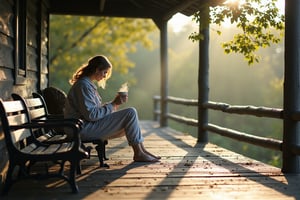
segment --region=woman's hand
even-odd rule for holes
[[[112,102],[112,104],[119,105],[121,105],[123,103],[120,95],[117,95]]]
[[[117,94],[113,101],[111,102],[113,105],[116,111],[118,107],[118,106],[122,104],[127,102],[128,100],[128,96],[129,95],[125,94],[120,95],[122,94]]]
[[[128,100],[128,92],[118,92],[118,96],[120,97],[122,103],[126,103]]]

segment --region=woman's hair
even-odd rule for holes
[[[85,64],[80,67],[73,75],[69,82],[70,82],[71,86],[73,84],[81,78],[86,76],[90,76],[97,72],[95,71],[98,69],[102,71],[103,70],[107,70],[108,68],[108,72],[105,78],[99,81],[99,83],[98,83],[100,87],[105,88],[106,80],[110,78],[112,71],[112,65],[108,59],[104,56],[103,55],[99,55],[94,57],[93,57],[88,60],[88,64]]]

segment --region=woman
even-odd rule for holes
[[[143,144],[143,139],[139,125],[137,113],[134,108],[129,108],[118,110],[119,105],[120,105],[128,100],[128,95],[122,96],[118,95],[110,102],[102,105],[102,100],[97,91],[97,86],[92,82],[97,81],[101,87],[105,88],[106,81],[110,78],[112,70],[112,66],[108,59],[102,55],[91,58],[88,62],[88,64],[84,65],[77,70],[70,81],[72,85],[67,97],[64,114],[66,118],[73,118],[82,119],[84,122],[82,129],[80,133],[82,141],[88,140],[99,139],[104,140],[121,136],[125,134],[128,142],[132,146],[134,153],[133,160],[139,162],[156,162],[161,158],[150,153],[145,148]]]

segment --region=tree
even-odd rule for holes
[[[103,54],[107,56],[113,64],[114,72],[117,72],[121,74],[126,74],[130,68],[134,67],[134,63],[129,60],[127,53],[136,51],[136,45],[140,43],[145,47],[150,48],[152,47],[152,42],[150,38],[148,38],[149,33],[157,29],[151,20],[142,19],[122,18],[96,17],[78,16],[68,16],[52,15],[50,19],[50,55],[49,59],[50,65],[50,74],[54,74],[54,76],[50,76],[50,83],[66,91],[69,87],[68,82],[74,72],[78,67],[86,62],[88,58],[97,54]]]
[[[220,26],[225,20],[229,20],[233,24],[235,24],[242,32],[235,34],[232,40],[224,43],[222,45],[224,49],[225,53],[238,53],[242,54],[250,66],[255,62],[259,62],[260,57],[256,53],[260,48],[269,47],[273,43],[278,43],[282,39],[284,28],[284,15],[280,11],[277,5],[277,0],[228,0],[221,6],[212,7],[211,9],[209,22]],[[195,41],[200,40],[202,36],[198,33],[192,33],[189,38]],[[194,20],[198,23],[200,23],[200,12],[194,13]],[[217,30],[218,34],[222,34],[220,30]]]

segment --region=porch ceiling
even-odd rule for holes
[[[50,14],[59,14],[82,15],[99,16],[122,17],[145,18],[158,19],[162,19],[166,20],[170,19],[173,15],[179,12],[187,16],[190,16],[196,12],[206,3],[208,3],[213,6],[221,2],[224,2],[224,0],[50,0]]]

